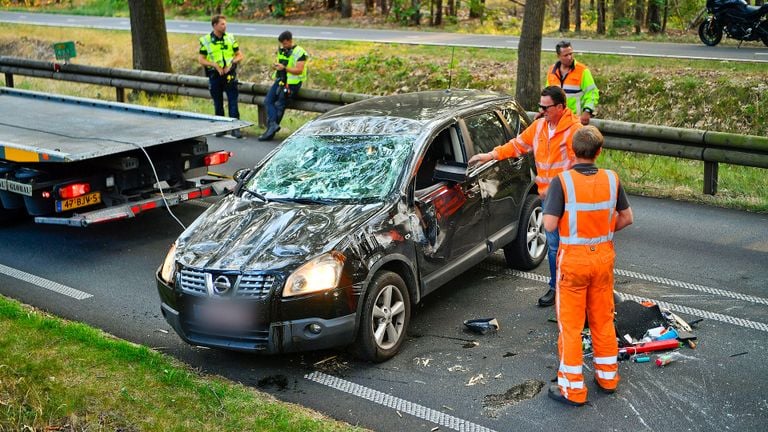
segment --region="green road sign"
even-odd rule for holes
[[[55,56],[57,60],[62,60],[66,62],[71,58],[76,57],[76,53],[75,44],[73,41],[62,42],[54,43],[53,45]]]

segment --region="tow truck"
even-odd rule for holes
[[[149,210],[176,205],[185,201],[222,194],[234,186],[234,180],[209,174],[209,167],[226,163],[232,155],[229,151],[209,151],[206,135],[219,134],[249,126],[248,122],[222,117],[84,98],[55,95],[0,86],[0,221],[31,216],[38,223],[85,227],[94,224],[135,217]]]

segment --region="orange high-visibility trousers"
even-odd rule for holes
[[[558,254],[558,275],[556,295],[556,309],[559,329],[558,348],[560,364],[558,371],[558,385],[562,394],[568,399],[574,402],[583,403],[587,401],[587,390],[582,372],[583,356],[581,335],[587,313],[593,348],[593,362],[597,381],[604,389],[615,389],[619,381],[617,357],[618,347],[614,325],[613,274],[615,254],[612,243],[604,243],[596,245],[570,245],[565,248],[561,248]]]

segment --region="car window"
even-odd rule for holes
[[[495,147],[503,144],[507,141],[503,125],[496,115],[492,113],[485,113],[468,118],[465,121],[466,127],[475,149],[475,153],[486,152],[490,152]]]
[[[285,141],[280,148],[246,184],[247,189],[257,192],[267,198],[359,200],[384,197],[392,191],[403,170],[416,136],[412,135],[378,136],[374,135],[344,136],[297,136]]]
[[[517,136],[521,132],[520,127],[520,115],[516,109],[511,108],[507,108],[502,111],[502,113],[510,128],[511,132],[513,136]]]

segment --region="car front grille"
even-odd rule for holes
[[[212,297],[238,297],[257,300],[266,298],[270,293],[275,285],[276,278],[274,274],[261,272],[242,273],[236,272],[226,272],[211,270],[202,270],[191,268],[182,268],[178,280],[180,289],[183,293],[195,296]],[[213,289],[212,281],[222,277],[227,279],[232,288],[223,293]]]

